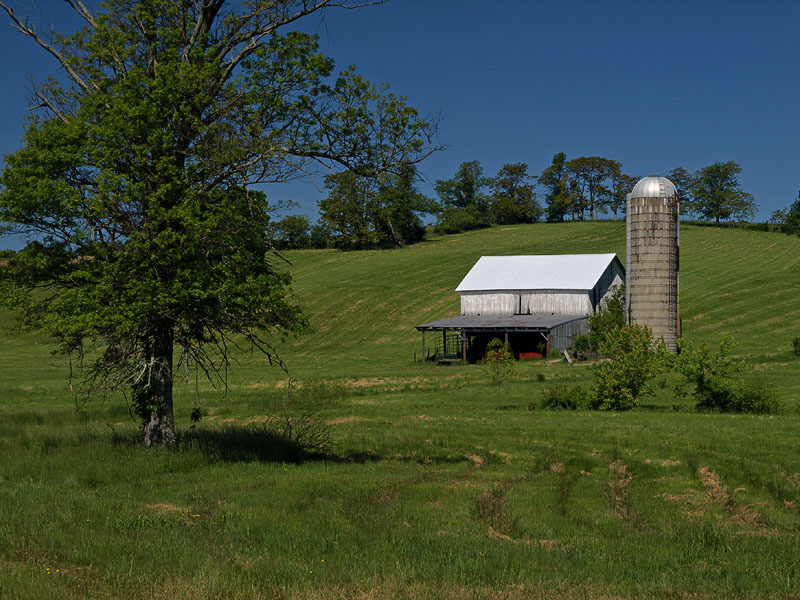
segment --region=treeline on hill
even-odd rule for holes
[[[421,241],[425,235],[424,220],[435,220],[434,231],[449,234],[492,226],[524,223],[573,221],[624,216],[627,196],[639,178],[625,173],[619,161],[597,156],[584,156],[569,160],[563,151],[554,156],[550,165],[538,175],[529,174],[527,163],[506,163],[493,178],[486,176],[479,161],[463,162],[451,179],[435,181],[436,198],[428,198],[416,188],[419,178],[416,167],[409,165],[397,173],[385,173],[375,177],[367,177],[346,171],[325,176],[327,197],[319,201],[320,220],[313,224],[307,216],[293,215],[272,222],[270,228],[277,249],[334,248],[350,250],[397,247]],[[738,179],[742,169],[735,161],[715,163],[692,173],[681,167],[674,168],[665,175],[677,186],[681,204],[681,214],[720,224],[727,221],[745,221],[753,218],[757,206],[753,196],[741,189]],[[771,220],[777,228],[788,233],[800,233],[800,195],[791,207],[774,213]]]

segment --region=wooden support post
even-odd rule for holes
[[[506,330],[505,335],[505,343],[508,344],[508,333]]]
[[[546,340],[546,344],[545,359],[550,352],[550,336],[551,335],[547,334],[545,336]]]
[[[424,363],[426,360],[426,356],[425,351],[426,353],[425,344],[425,331],[423,328],[422,333],[422,362]]]
[[[466,333],[462,330],[461,334],[462,338],[462,358],[465,363],[467,360],[467,340]]]

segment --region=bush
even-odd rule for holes
[[[792,342],[793,346],[793,352],[795,356],[800,356],[800,337],[795,337]]]
[[[573,349],[577,352],[588,353],[591,349],[590,338],[589,334],[581,334],[576,337],[573,345]]]
[[[590,408],[601,410],[630,410],[643,398],[654,393],[653,379],[665,369],[669,361],[669,356],[663,341],[654,341],[650,328],[637,325],[629,325],[607,331],[605,340],[599,346],[600,353],[609,359],[594,366],[593,390],[594,394],[589,403]]]
[[[561,384],[546,391],[540,403],[541,408],[545,409],[566,410],[574,410],[586,407],[588,403],[588,395],[586,390],[579,385],[569,386],[565,384]]]
[[[724,336],[716,352],[712,353],[708,345],[696,346],[682,339],[678,341],[680,353],[676,361],[677,370],[684,376],[686,382],[695,386],[693,394],[697,410],[718,410],[724,412],[751,413],[762,414],[778,412],[779,401],[774,390],[763,378],[743,379],[741,375],[744,368],[744,363],[732,355],[739,345],[728,336]]]
[[[762,377],[757,377],[747,381],[741,382],[734,395],[730,407],[731,412],[763,414],[772,414],[778,412],[780,403],[777,394],[772,386]]]

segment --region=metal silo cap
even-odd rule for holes
[[[675,186],[669,179],[662,177],[650,176],[642,179],[635,185],[632,191],[627,198],[670,198],[677,195],[677,191]]]

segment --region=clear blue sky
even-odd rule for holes
[[[565,0],[545,3],[520,0],[391,0],[385,5],[350,11],[336,10],[304,26],[321,34],[321,48],[343,68],[353,63],[370,81],[389,83],[423,113],[441,113],[440,140],[449,147],[420,166],[428,181],[419,187],[433,196],[432,181],[451,177],[462,161],[479,160],[489,176],[506,162],[527,162],[532,173],[539,173],[560,150],[569,156],[600,155],[622,161],[624,171],[637,176],[664,174],[677,165],[693,171],[716,161],[736,160],[744,168],[739,181],[759,202],[758,219],[767,219],[773,210],[789,206],[800,188],[800,2],[785,0],[742,1],[730,0],[674,1],[670,2]],[[0,90],[0,155],[18,149],[27,107],[27,73],[39,80],[58,70],[53,60],[8,26],[0,17],[3,86]],[[270,198],[299,200],[303,212],[316,216],[316,202],[323,194],[313,184],[266,187]],[[43,0],[38,3],[45,12],[54,10],[56,24],[68,29],[71,22],[58,0]],[[0,240],[0,247],[14,246],[7,240]]]

